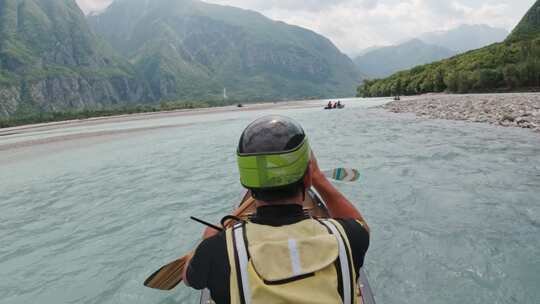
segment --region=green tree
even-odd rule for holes
[[[506,84],[509,89],[515,89],[519,84],[519,72],[515,64],[508,64],[510,65],[506,65],[503,69],[504,80]]]
[[[435,75],[433,85],[435,91],[438,92],[442,92],[446,89],[446,85],[444,81],[444,71],[440,68],[439,68],[435,71]]]
[[[458,92],[458,87],[459,73],[454,71],[450,71],[446,76],[444,80],[445,84],[447,87],[449,91],[453,93]]]

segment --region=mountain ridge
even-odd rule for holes
[[[465,93],[475,93],[523,90],[533,90],[537,91],[540,87],[540,0],[537,0],[532,7],[504,42],[494,44],[440,61],[429,64],[417,66],[409,70],[396,73],[384,79],[366,81],[359,87],[357,96],[368,97],[398,95],[402,94],[409,95],[436,92]]]
[[[501,42],[508,36],[509,32],[504,29],[492,27],[484,24],[462,24],[457,27],[444,31],[429,32],[420,35],[418,38],[426,43],[441,46],[456,51],[456,53],[460,53],[475,49],[477,49],[496,42]]]
[[[208,98],[218,98],[225,86],[231,97],[240,100],[267,100],[314,97],[345,96],[353,94],[349,87],[355,87],[360,78],[351,60],[334,46],[330,40],[312,31],[269,19],[257,12],[191,0],[174,1],[166,0],[157,0],[150,2],[143,0],[128,1],[118,0],[102,13],[88,18],[91,26],[111,43],[115,49],[129,58],[141,75],[150,70],[157,76],[150,82],[154,94],[164,99],[191,98],[183,85],[191,85],[189,79],[193,77],[201,80],[195,82],[209,84],[193,90],[206,92]],[[157,62],[177,62],[180,66],[163,66]],[[180,69],[188,74],[184,80],[178,79]],[[129,20],[130,24],[121,24],[117,20]]]
[[[378,48],[358,57],[353,60],[360,70],[371,78],[376,78],[388,76],[398,71],[410,68],[419,64],[423,64],[449,57],[456,54],[454,51],[438,46],[428,44],[418,39],[412,39],[398,45]]]
[[[540,1],[537,1],[528,11],[511,33],[507,39],[508,42],[531,39],[540,37]]]
[[[485,46],[493,43],[503,41],[508,34],[508,31],[484,25],[475,25],[463,24],[449,30],[423,33],[417,38],[409,39],[395,45],[383,47],[375,47],[354,58],[353,60],[362,73],[366,74],[368,78],[380,78],[389,76],[396,72],[408,69],[421,64],[425,64],[450,57],[459,53]],[[414,42],[414,46],[411,46],[411,42]]]
[[[74,0],[0,0],[0,119],[16,118],[21,121],[39,120],[45,113],[92,111],[120,111],[124,108],[170,105],[187,103],[191,106],[210,104],[224,104],[222,89],[226,88],[229,98],[226,103],[237,101],[245,102],[352,96],[360,77],[351,59],[344,54],[328,39],[312,31],[269,19],[257,12],[191,0],[116,0],[100,14],[84,15]]]

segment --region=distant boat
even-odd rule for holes
[[[327,106],[323,108],[326,110],[341,109],[345,108],[345,105],[343,104],[339,105],[335,106],[337,107],[329,107]]]
[[[237,104],[238,109],[239,108],[242,108],[243,106],[243,104]]]

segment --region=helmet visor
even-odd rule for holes
[[[271,188],[284,186],[292,184],[303,178],[308,166],[311,154],[311,150],[306,137],[300,146],[292,150],[278,153],[262,154],[242,154],[238,153],[238,163],[241,182],[244,187],[251,188]]]

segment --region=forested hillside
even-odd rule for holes
[[[353,96],[359,77],[352,61],[338,50],[329,40],[311,31],[302,28],[271,20],[256,12],[192,0],[117,0],[102,14],[89,17],[90,25],[119,52],[132,62],[138,73],[146,78],[154,95],[161,100],[221,98],[224,87],[231,99],[246,101],[269,100],[314,97]]]
[[[86,18],[74,0],[0,0],[0,126],[114,113],[216,105],[238,101],[245,102],[353,96],[360,78],[352,60],[338,50],[330,40],[306,29],[271,20],[256,12],[194,0],[117,0],[103,13]],[[229,98],[223,101],[224,88]]]
[[[407,71],[399,72],[385,79],[365,81],[358,89],[358,96],[368,97],[397,95],[402,94],[408,95],[444,91],[458,93],[503,91],[536,89],[540,87],[540,1],[537,1],[510,35],[504,42],[495,44],[441,61],[430,64],[419,66]]]

